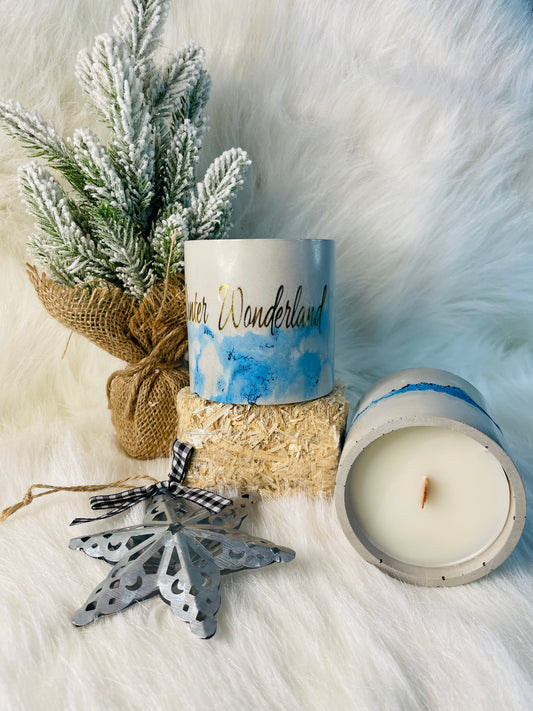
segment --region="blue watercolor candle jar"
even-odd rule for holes
[[[185,269],[191,390],[205,399],[228,403],[285,404],[310,400],[327,395],[333,388],[334,366],[334,241],[322,239],[231,239],[218,241],[190,241],[185,243]]]

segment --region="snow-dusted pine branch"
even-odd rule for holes
[[[187,119],[180,127],[172,139],[165,157],[165,161],[161,168],[161,192],[159,214],[165,217],[174,211],[178,205],[183,204],[186,208],[190,201],[191,191],[195,183],[195,170],[200,147],[197,129]]]
[[[169,117],[181,107],[192,90],[196,87],[203,69],[205,58],[205,51],[194,42],[190,42],[176,55],[168,58],[161,71],[154,79],[151,95],[154,116],[159,120],[163,120]]]
[[[93,216],[92,231],[96,238],[103,256],[107,260],[123,289],[138,299],[142,299],[154,282],[155,275],[152,262],[152,251],[135,223],[114,211],[105,209],[102,205],[97,214]]]
[[[74,157],[84,178],[83,188],[86,195],[96,203],[102,203],[126,215],[131,215],[134,210],[130,196],[126,194],[123,184],[113,165],[109,153],[97,137],[92,132],[78,128],[74,133],[71,143]]]
[[[136,73],[134,60],[123,41],[110,35],[101,35],[96,38],[92,51],[80,53],[77,65],[78,78],[96,110],[111,129],[113,136],[110,146],[110,154],[116,171],[119,175],[132,201],[133,215],[140,225],[146,226],[154,193],[153,182],[155,151],[154,131],[150,112],[146,102],[141,81]]]
[[[203,69],[201,69],[196,80],[188,92],[181,97],[178,109],[172,113],[171,120],[172,131],[175,131],[180,122],[188,118],[196,128],[200,137],[202,138],[207,128],[207,118],[205,113],[205,109],[209,99],[211,86],[211,79],[208,73]]]
[[[151,241],[154,251],[154,263],[156,274],[159,279],[164,279],[167,273],[172,274],[184,271],[184,242],[188,239],[187,218],[187,208],[178,207],[175,212],[167,218],[162,220],[156,225]]]
[[[110,279],[111,273],[104,259],[99,254],[93,239],[81,229],[74,219],[67,196],[59,184],[47,170],[36,162],[22,166],[19,172],[19,182],[20,190],[28,210],[35,218],[40,231],[31,238],[30,247],[38,261],[47,267],[57,283],[69,286],[92,279]]]
[[[206,172],[204,181],[197,186],[197,195],[193,196],[189,213],[189,232],[194,239],[220,239],[225,237],[231,225],[230,221],[232,208],[231,201],[237,191],[243,184],[245,171],[250,163],[246,153],[240,148],[232,148],[214,160]]]
[[[68,155],[68,148],[51,123],[45,121],[38,112],[29,113],[18,102],[12,101],[0,102],[0,117],[4,126],[9,134],[19,139],[24,146],[35,155],[44,156],[58,161]]]
[[[153,56],[160,42],[168,14],[170,0],[132,0],[124,4],[120,12],[115,19],[113,25],[113,33],[124,42],[131,57],[135,60],[136,72],[146,88],[151,80],[154,69]]]
[[[66,141],[58,134],[53,124],[44,120],[38,112],[30,112],[23,108],[17,101],[0,101],[0,122],[11,136],[17,138],[33,157],[43,157],[53,167],[61,171],[78,191],[83,189],[83,178],[70,148]]]

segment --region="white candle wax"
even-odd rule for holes
[[[370,444],[354,462],[349,479],[349,498],[362,531],[377,549],[399,561],[420,566],[448,566],[473,558],[489,547],[500,535],[509,515],[510,495],[508,480],[500,463],[484,446],[465,434],[442,427],[415,426],[399,429],[384,435]]]

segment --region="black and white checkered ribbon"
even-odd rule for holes
[[[167,491],[177,497],[185,498],[206,508],[214,513],[218,513],[233,501],[217,494],[204,489],[187,487],[182,485],[190,459],[194,451],[192,447],[175,439],[172,448],[172,465],[168,480],[112,494],[94,496],[89,499],[92,510],[114,509],[100,516],[92,518],[75,518],[70,525],[74,525],[104,519],[119,514],[144,499],[150,498],[160,491]]]

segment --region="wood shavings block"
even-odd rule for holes
[[[178,428],[177,437],[195,448],[185,484],[192,487],[215,488],[237,487],[240,491],[253,491],[278,496],[301,492],[311,495],[332,495],[334,488],[341,446],[344,435],[349,406],[341,386],[337,386],[328,396],[307,402],[285,405],[226,404],[206,400],[191,392],[189,387],[183,388],[177,395]]]

